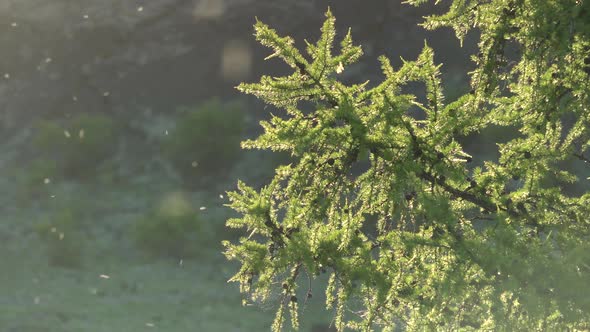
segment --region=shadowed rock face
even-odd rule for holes
[[[284,72],[286,67],[277,60],[263,62],[268,50],[256,44],[252,37],[252,26],[256,17],[274,27],[282,34],[292,35],[300,46],[304,38],[313,39],[317,37],[327,3],[316,1],[290,1],[284,2],[244,0],[163,0],[143,2],[76,0],[7,0],[0,3],[0,25],[4,32],[0,37],[0,128],[9,131],[15,130],[42,114],[51,117],[71,114],[81,110],[97,112],[123,113],[148,108],[158,112],[166,112],[180,105],[194,104],[212,96],[236,96],[234,87],[238,82],[255,80],[263,73],[272,75]],[[415,25],[421,16],[431,12],[433,8],[417,9],[384,0],[364,3],[361,11],[357,0],[341,0],[331,4],[341,32],[351,25],[354,39],[364,46],[367,54],[362,63],[350,71],[351,78],[361,73],[363,78],[375,78],[378,74],[377,55],[385,53],[393,59],[414,57],[427,37],[443,57],[446,50],[456,47],[456,41],[443,32],[427,33]],[[455,64],[467,63],[467,56],[453,58]]]

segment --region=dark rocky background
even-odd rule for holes
[[[300,1],[208,0],[96,1],[84,0],[78,1],[4,0],[0,6],[0,25],[3,32],[0,37],[0,72],[4,78],[0,86],[0,94],[3,135],[19,130],[34,118],[61,116],[82,110],[116,114],[130,119],[140,110],[150,109],[163,114],[180,105],[191,105],[212,97],[236,98],[234,87],[238,82],[255,80],[262,74],[284,73],[287,68],[278,61],[262,61],[269,51],[258,45],[252,36],[255,17],[277,29],[281,34],[293,36],[301,46],[304,38],[316,39],[328,5],[336,16],[341,33],[351,26],[355,40],[364,46],[366,55],[354,73],[355,79],[379,78],[377,55],[385,54],[397,63],[400,56],[411,60],[416,56],[426,40],[437,51],[437,61],[444,63],[443,69],[446,74],[463,74],[469,65],[469,55],[473,48],[470,42],[462,49],[450,30],[428,32],[417,25],[423,16],[441,10],[430,6],[417,9],[396,1]]]

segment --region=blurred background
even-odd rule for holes
[[[462,49],[450,29],[428,32],[417,25],[424,16],[445,9],[428,6],[417,9],[393,0],[357,1],[263,0],[0,0],[0,332],[82,331],[269,331],[276,303],[244,307],[237,286],[226,282],[237,269],[222,256],[221,239],[237,239],[241,233],[224,229],[224,221],[233,214],[225,207],[227,190],[234,190],[238,178],[257,188],[270,180],[275,166],[288,160],[288,156],[256,151],[240,151],[239,141],[260,134],[258,121],[279,112],[250,97],[240,95],[234,87],[242,81],[257,81],[262,74],[275,75],[288,74],[290,69],[277,59],[262,61],[271,51],[257,44],[252,35],[256,17],[304,46],[303,39],[316,40],[328,5],[336,16],[340,37],[351,26],[354,40],[366,50],[361,62],[347,69],[340,77],[346,82],[381,81],[377,56],[385,54],[398,66],[401,58],[415,59],[427,39],[442,67],[447,98],[452,100],[468,90],[467,76],[478,34],[470,34]],[[333,312],[326,311],[320,290],[303,306],[302,331],[328,331]],[[491,145],[471,145],[471,149],[495,148]]]

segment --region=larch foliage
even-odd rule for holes
[[[311,300],[311,280],[327,272],[326,307],[336,314],[333,322],[338,330],[430,331],[511,330],[535,331],[590,330],[590,192],[571,194],[564,190],[568,184],[589,181],[564,169],[564,162],[581,162],[589,175],[590,117],[590,0],[453,0],[447,13],[425,18],[425,28],[452,27],[461,41],[469,30],[480,30],[479,53],[472,57],[477,69],[470,73],[471,91],[449,104],[441,87],[440,65],[433,62],[433,50],[426,45],[417,58],[394,68],[386,57],[379,58],[385,79],[380,84],[345,84],[337,78],[342,71],[361,57],[362,49],[354,44],[349,30],[335,50],[335,18],[328,10],[318,43],[308,43],[304,56],[289,37],[282,37],[262,22],[255,22],[255,38],[293,69],[292,75],[280,77],[263,76],[259,83],[242,84],[237,88],[285,111],[260,124],[265,130],[258,138],[243,142],[243,148],[290,152],[294,162],[279,167],[269,184],[257,190],[239,181],[236,191],[228,193],[231,207],[241,216],[227,220],[228,227],[244,229],[244,236],[238,243],[224,242],[226,258],[240,262],[240,268],[233,278],[249,301],[267,301],[280,284],[280,299],[272,331],[298,327],[302,302]],[[468,135],[474,135],[491,126],[503,126],[512,138],[497,144],[500,156],[475,167],[459,142]],[[402,92],[410,84],[426,89],[424,98]],[[419,5],[427,0],[409,0],[410,5]],[[421,110],[425,116],[416,119],[415,110]]]

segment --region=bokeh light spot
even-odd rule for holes
[[[233,40],[226,43],[223,49],[221,57],[221,74],[224,79],[230,81],[240,81],[246,79],[250,73],[252,64],[252,52],[250,47],[246,42],[239,40]]]

